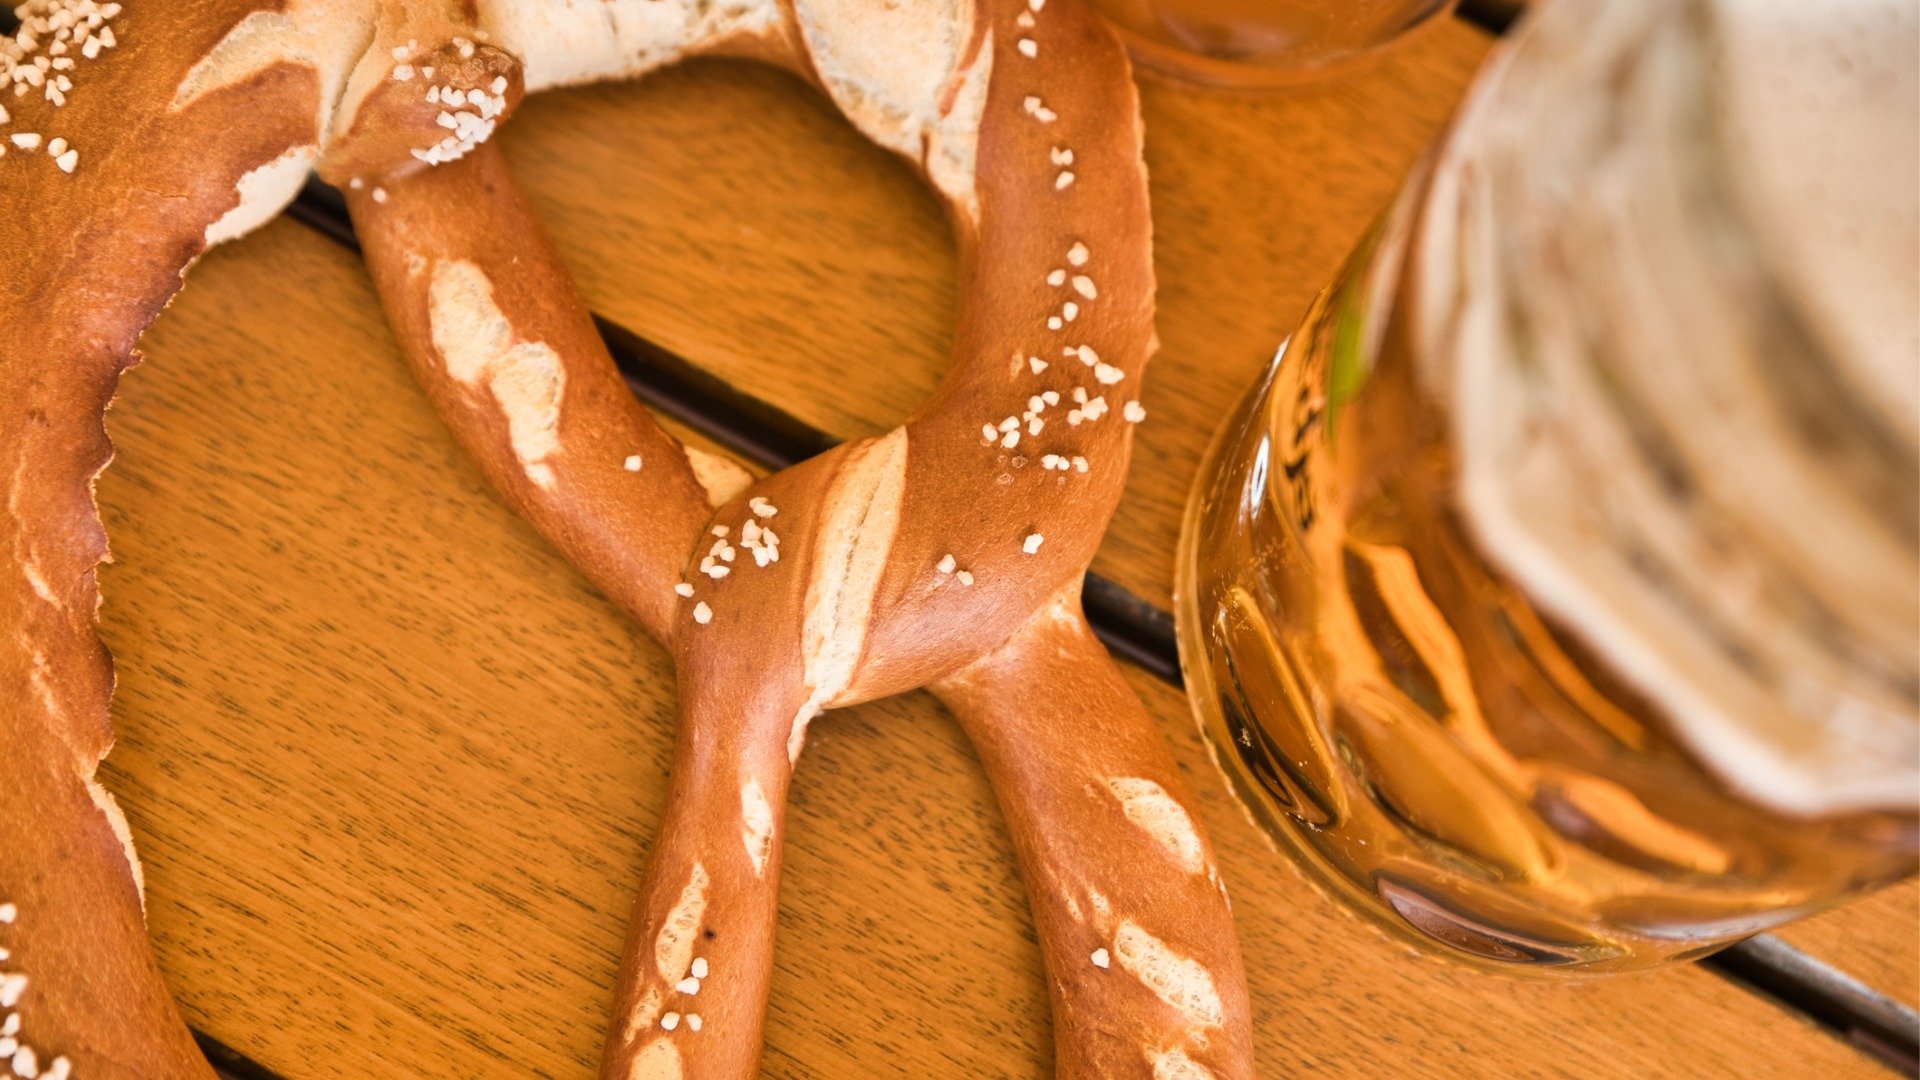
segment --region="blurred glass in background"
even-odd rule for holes
[[[1325,890],[1400,939],[1492,970],[1602,973],[1690,959],[1912,874],[1920,857],[1920,81],[1920,5],[1904,0],[1554,0],[1539,5],[1492,57],[1440,148],[1287,342],[1208,454],[1187,512],[1176,593],[1183,667],[1203,732],[1241,799]]]

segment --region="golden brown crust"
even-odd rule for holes
[[[102,416],[136,338],[178,288],[183,268],[204,249],[208,230],[239,202],[241,178],[297,146],[317,144],[321,92],[310,69],[269,64],[182,102],[173,91],[229,28],[262,4],[206,2],[185,13],[142,7],[101,20],[117,43],[85,57],[81,39],[69,38],[69,86],[60,103],[45,94],[0,94],[10,119],[0,130],[0,199],[9,209],[3,229],[9,256],[0,269],[0,547],[10,555],[0,594],[0,786],[0,896],[13,919],[0,921],[0,1030],[17,1016],[14,1032],[0,1037],[8,1070],[127,1077],[211,1077],[169,999],[146,944],[136,869],[110,798],[94,782],[94,770],[112,743],[107,720],[112,671],[92,629],[98,598],[94,570],[107,550],[92,499],[91,482],[110,457]]]
[[[30,258],[0,271],[0,443],[16,576],[0,598],[14,640],[0,644],[0,672],[27,752],[0,763],[0,779],[55,815],[51,828],[1,815],[0,889],[22,889],[20,957],[47,974],[27,1022],[89,1077],[125,1064],[145,1075],[204,1075],[143,947],[130,859],[88,780],[107,747],[108,665],[92,634],[93,568],[104,550],[87,483],[107,458],[99,417],[134,340],[205,245],[241,233],[278,209],[310,163],[343,186],[391,325],[438,410],[506,498],[675,655],[683,692],[682,727],[665,821],[637,904],[603,1070],[608,1077],[748,1074],[757,1064],[770,970],[785,793],[810,720],[821,710],[938,682],[980,747],[1015,833],[1054,982],[1061,1072],[1068,1075],[1250,1076],[1246,996],[1224,897],[1163,745],[1079,617],[1076,590],[1122,487],[1139,382],[1153,342],[1149,221],[1133,90],[1119,45],[1078,0],[732,0],[605,0],[616,12],[519,0],[264,0],[207,4],[126,21],[129,48],[98,70],[117,95],[73,95],[83,168],[0,169],[29,209]],[[488,137],[533,85],[634,73],[701,51],[749,56],[789,66],[820,86],[864,133],[914,162],[949,203],[961,249],[962,297],[953,368],[935,396],[901,427],[732,491],[637,406]],[[89,937],[25,912],[63,904],[71,918],[110,927]],[[128,1002],[125,1025],[102,1020],[102,1002]],[[27,330],[55,315],[51,350]]]
[[[137,867],[123,821],[93,774],[112,744],[107,714],[113,675],[92,627],[98,598],[94,569],[107,550],[92,499],[92,479],[111,457],[102,417],[136,339],[179,287],[184,269],[209,245],[255,225],[287,198],[327,142],[333,108],[375,25],[409,26],[404,6],[325,0],[205,0],[189,5],[42,3],[28,6],[25,65],[46,62],[37,79],[24,79],[17,41],[0,87],[0,196],[10,210],[3,228],[10,257],[0,268],[0,542],[10,556],[0,605],[0,791],[0,915],[0,998],[0,1068],[14,1075],[168,1077],[211,1076],[166,992],[146,944]],[[477,58],[474,74],[512,67],[498,52]]]
[[[1250,1012],[1225,889],[1208,842],[1188,809],[1192,802],[1168,749],[1144,709],[1084,621],[1077,583],[1034,614],[1010,642],[933,687],[977,747],[1011,829],[1048,971],[1060,1077],[1252,1077]]]

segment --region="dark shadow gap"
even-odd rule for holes
[[[270,1070],[207,1034],[195,1030],[194,1039],[221,1080],[283,1080],[280,1075]]]
[[[1455,12],[1456,17],[1495,36],[1505,34],[1520,16],[1526,5],[1526,0],[1461,0]]]
[[[1858,1049],[1907,1076],[1920,1077],[1920,1014],[1871,988],[1851,976],[1770,935],[1758,935],[1723,950],[1700,961],[1726,977],[1806,1015],[1818,1025],[1833,1031]]]

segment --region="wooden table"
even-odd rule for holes
[[[595,1061],[626,915],[661,804],[675,712],[668,660],[494,498],[437,422],[400,362],[356,255],[310,225],[285,219],[205,259],[143,346],[150,363],[127,378],[110,422],[120,457],[98,486],[117,561],[103,570],[103,634],[119,660],[118,745],[106,772],[140,839],[159,957],[194,1026],[272,1075],[585,1076]],[[766,404],[835,439],[883,430],[929,392],[943,365],[954,298],[951,244],[931,196],[787,76],[718,62],[532,101],[504,139],[589,301],[616,330],[689,362],[636,353],[641,389],[675,395],[707,430],[746,440]],[[841,712],[817,724],[795,786],[765,1067],[768,1076],[1039,1076],[1051,1060],[1043,974],[1008,843],[975,757],[931,698],[916,695]],[[1165,347],[1154,365],[1131,485],[1095,571],[1164,610],[1179,506],[1205,438],[1442,122],[1490,43],[1482,31],[1453,21],[1366,75],[1292,94],[1232,95],[1148,81],[1144,88]],[[1180,693],[1144,670],[1130,673],[1189,773],[1237,903],[1265,1074],[1568,1076],[1876,1076],[1882,1066],[1798,1010],[1702,966],[1592,983],[1506,982],[1409,956],[1319,898],[1249,826],[1211,771]],[[1912,884],[1790,930],[1784,937],[1910,1006],[1920,995]]]

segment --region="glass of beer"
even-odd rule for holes
[[[1137,60],[1150,68],[1183,78],[1223,85],[1281,85],[1321,77],[1347,63],[1367,55],[1453,9],[1456,0],[1096,0],[1096,4],[1122,35]]]
[[[1748,0],[1556,0],[1531,16],[1477,84],[1445,141],[1287,342],[1212,447],[1187,510],[1176,589],[1183,670],[1209,746],[1242,800],[1325,890],[1401,940],[1498,971],[1610,972],[1685,960],[1911,875],[1920,861],[1920,258],[1920,115],[1916,115],[1915,8],[1904,0],[1795,5]]]

